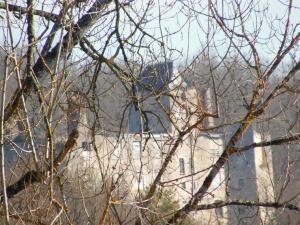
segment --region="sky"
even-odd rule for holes
[[[134,18],[140,17],[143,10],[147,7],[147,3],[152,2],[150,6],[149,16],[146,23],[142,25],[147,32],[154,35],[164,42],[167,47],[163,48],[159,43],[155,43],[149,38],[143,38],[143,44],[148,45],[152,52],[146,51],[142,52],[146,58],[150,59],[156,57],[157,59],[166,57],[171,59],[178,63],[189,62],[204,49],[206,44],[212,37],[214,31],[214,42],[219,55],[225,55],[229,45],[228,38],[224,42],[224,35],[221,30],[213,26],[209,26],[209,22],[206,15],[202,15],[207,13],[207,1],[199,0],[150,0],[136,0],[130,9]],[[254,31],[256,25],[261,23],[260,32],[259,36],[261,44],[256,45],[259,52],[266,60],[272,60],[275,51],[279,48],[278,39],[281,40],[279,27],[284,28],[284,24],[281,24],[281,19],[287,16],[286,0],[265,0],[257,1],[253,1],[252,7],[259,9],[265,9],[263,12],[263,22],[259,21],[258,15],[251,15],[245,19],[246,29],[249,33]],[[292,10],[291,23],[291,27],[295,27],[296,31],[299,31],[298,24],[300,20],[300,1],[293,1],[295,6]],[[95,37],[95,45],[100,48],[104,44],[96,40],[102,35],[98,33]],[[125,26],[122,32],[124,37],[132,28]],[[241,47],[241,51],[248,51],[249,47],[243,47],[244,43],[237,42]],[[49,5],[44,8],[51,10],[51,4],[52,0],[43,1]],[[223,11],[225,15],[233,11],[229,8],[224,7]],[[21,34],[17,32],[21,27],[17,27],[14,33],[15,39]],[[5,27],[5,15],[0,21],[1,26]],[[217,1],[220,13],[221,11],[222,1]],[[137,36],[132,38],[138,40],[142,34],[140,32]],[[213,42],[209,42],[213,53],[214,49]],[[3,43],[3,32],[0,36],[0,42]],[[241,4],[241,8],[247,9],[245,5]],[[228,25],[235,26],[228,20]],[[37,27],[37,33],[42,31]],[[255,3],[259,3],[260,7]],[[238,1],[243,3],[244,1]]]
[[[182,52],[182,58],[190,60],[198,54],[203,49],[207,42],[207,34],[215,29],[215,27],[210,27],[206,15],[201,15],[201,13],[207,13],[205,6],[201,7],[199,3],[193,6],[189,1],[182,0],[175,3],[171,10],[165,17],[171,18],[165,21],[164,26],[171,30],[172,27],[174,31],[177,29],[183,24],[185,24],[181,31],[173,35],[170,41],[171,46],[176,48]],[[280,20],[287,17],[287,0],[262,0],[260,1],[252,1],[256,10],[260,9],[264,9],[263,14],[264,18],[259,18],[253,14],[245,19],[246,29],[250,34],[256,30],[256,24],[261,22],[261,26],[259,34],[261,44],[256,45],[258,52],[267,60],[271,60],[274,56],[274,50],[278,50],[280,42],[277,40],[282,40],[281,34],[285,25]],[[296,27],[295,33],[300,31],[298,26],[300,21],[300,1],[294,1],[293,5],[295,6],[291,12],[291,22],[290,20],[291,27]],[[227,50],[228,44],[224,42],[224,34],[220,29],[216,29],[215,38],[215,42],[219,51],[224,54]],[[195,17],[193,10],[200,12]],[[188,11],[187,9],[188,4],[192,10]],[[198,1],[203,3],[204,6],[207,1]],[[246,51],[247,47],[242,49]],[[188,17],[192,14],[192,18]],[[259,3],[259,7],[256,3],[255,2]],[[180,8],[184,6],[184,9]],[[246,10],[246,5],[244,7]]]

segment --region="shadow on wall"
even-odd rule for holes
[[[258,201],[258,189],[256,181],[255,153],[253,149],[242,153],[231,156],[226,165],[225,170],[226,177],[228,178],[226,195],[228,200],[233,200],[237,199],[242,200]],[[235,206],[228,206],[228,224],[253,224],[260,224],[259,207]],[[253,127],[250,127],[249,129],[238,144],[242,146],[252,144],[254,140],[254,134]],[[225,132],[226,136],[225,140],[228,141],[231,137],[238,127],[233,125],[228,132]]]

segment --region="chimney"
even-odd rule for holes
[[[199,95],[198,96],[198,109],[211,113],[213,113],[213,105],[212,100],[213,102],[211,90],[210,88],[206,88],[208,89],[203,89],[201,90]],[[210,117],[209,117],[205,119],[204,120],[202,127],[206,128],[214,126],[214,118]]]
[[[206,106],[205,106],[208,112],[213,113],[213,102],[212,102],[213,100],[211,90],[209,87],[206,91]],[[209,127],[213,127],[214,125],[214,118],[212,117],[208,117],[207,122],[208,120],[208,122],[207,126]]]

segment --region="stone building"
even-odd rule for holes
[[[141,75],[140,83],[136,87],[140,102],[140,108],[153,113],[148,113],[149,130],[144,129],[146,126],[140,111],[131,106],[127,112],[110,108],[114,106],[118,108],[126,105],[129,99],[114,102],[115,95],[124,96],[120,92],[108,94],[102,99],[110,98],[102,102],[108,103],[109,107],[102,106],[109,110],[117,123],[124,114],[124,124],[113,123],[104,116],[102,129],[95,136],[95,146],[93,146],[90,132],[88,128],[88,118],[83,119],[81,133],[77,151],[73,152],[74,160],[70,160],[70,169],[75,172],[78,167],[88,169],[93,178],[101,182],[112,179],[117,180],[122,194],[127,193],[129,202],[140,198],[140,196],[154,180],[166,155],[174,145],[174,141],[178,135],[177,129],[193,123],[197,119],[199,107],[212,108],[213,95],[209,89],[209,85],[196,87],[176,75],[172,63],[166,65],[150,65]],[[299,168],[299,147],[297,143],[290,143],[285,145],[266,147],[258,147],[232,156],[214,182],[203,203],[210,203],[220,200],[233,200],[271,202],[290,202],[298,206]],[[224,146],[236,129],[236,125],[230,125],[214,133],[200,132],[196,129],[184,139],[173,158],[160,182],[163,187],[174,190],[182,206],[200,186],[209,168],[222,152]],[[237,145],[244,146],[256,142],[265,141],[291,134],[299,133],[299,98],[297,93],[286,93],[280,97],[267,113],[272,120],[256,123],[252,126]],[[195,217],[204,224],[299,224],[299,217],[296,212],[287,210],[262,207],[229,206],[218,209],[196,212]],[[246,109],[241,100],[237,96],[235,87],[229,87],[226,95],[222,96],[220,107],[226,113],[218,119],[205,120],[200,126],[207,127],[224,123],[230,124],[241,119]],[[117,85],[117,81],[109,77],[107,84]],[[120,136],[114,127],[123,127]],[[298,81],[293,81],[293,85],[297,89]],[[161,93],[158,99],[155,95],[155,91]],[[151,74],[152,80],[146,76],[147,72]],[[106,126],[105,121],[110,121],[110,125]],[[184,105],[190,110],[185,110]],[[174,98],[170,99],[170,93]]]
[[[119,197],[126,192],[126,202],[131,202],[142,198],[140,197],[152,183],[157,175],[166,156],[173,149],[179,134],[178,130],[183,129],[195,123],[199,115],[199,94],[195,88],[187,87],[186,83],[174,72],[172,62],[166,64],[150,65],[141,75],[141,82],[136,87],[139,98],[139,107],[147,113],[147,121],[143,119],[142,112],[132,106],[129,111],[124,113],[129,116],[127,132],[118,133],[102,130],[92,138],[88,126],[87,114],[83,114],[79,125],[80,135],[78,143],[78,149],[71,154],[68,168],[72,177],[80,176],[86,179],[92,179],[96,183],[111,182],[119,188]],[[174,191],[181,206],[185,204],[192,195],[198,190],[210,168],[222,152],[224,141],[223,135],[219,133],[210,133],[200,132],[196,128],[181,141],[176,152],[163,175],[160,182],[160,187]],[[223,169],[214,181],[203,203],[212,203],[217,200],[225,200],[225,173]],[[227,210],[222,208],[215,210],[208,210],[197,213],[193,216],[204,224],[217,224],[226,219]],[[158,97],[152,95],[156,91],[162,94]],[[148,130],[143,129],[148,126]]]

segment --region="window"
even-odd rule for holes
[[[222,218],[223,216],[223,211],[222,207],[218,207],[220,208],[215,208],[215,211],[217,218]]]
[[[182,183],[181,184],[181,188],[185,190],[186,188],[186,183],[184,182]]]
[[[181,158],[179,159],[179,163],[180,175],[185,175],[185,169],[184,160],[185,159]]]
[[[92,143],[86,142],[82,142],[82,149],[85,151],[91,151],[91,147],[90,144]]]
[[[194,172],[194,161],[191,157],[190,159],[190,173],[193,174]]]
[[[133,141],[132,146],[132,153],[133,159],[137,160],[141,158],[141,142],[139,141]]]

